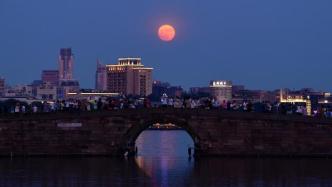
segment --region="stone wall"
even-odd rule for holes
[[[326,119],[321,119],[299,116],[281,116],[269,114],[247,113],[230,112],[214,110],[192,110],[158,109],[142,110],[127,110],[103,112],[79,113],[59,113],[43,114],[9,115],[0,117],[0,156],[51,156],[82,155],[95,156],[99,155],[116,156],[123,155],[125,151],[132,150],[135,146],[135,141],[140,133],[153,123],[173,123],[186,129],[195,142],[197,156],[325,156],[332,156],[332,120]]]

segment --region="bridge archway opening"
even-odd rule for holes
[[[200,139],[196,133],[186,121],[173,120],[169,120],[161,119],[163,120],[144,121],[140,121],[138,125],[133,125],[126,134],[126,149],[129,154],[134,154],[138,156],[155,157],[181,157],[185,156],[188,157],[190,151],[192,157],[198,152],[195,150],[199,149],[199,145]],[[160,127],[159,125],[165,125],[167,126]]]
[[[172,158],[177,157],[188,157],[189,155],[188,151],[190,150],[191,157],[194,153],[195,144],[194,140],[187,130],[181,127],[174,124],[161,124],[157,123],[150,126],[141,132],[138,136],[135,141],[135,146],[137,149],[137,156],[144,157]]]

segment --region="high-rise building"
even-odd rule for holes
[[[141,62],[141,58],[118,58],[118,64],[114,65],[106,65],[107,71],[107,90],[111,92],[121,93],[127,95],[134,95],[147,96],[152,93],[152,72],[153,68],[145,67]]]
[[[58,61],[59,63],[59,79],[62,80],[72,80],[73,78],[73,66],[74,60],[71,48],[62,48],[61,50],[60,48],[60,53]]]
[[[98,59],[97,61],[96,77],[95,88],[96,90],[103,91],[107,90],[107,73],[106,66],[100,63]]]
[[[73,78],[73,69],[74,59],[71,48],[62,48],[61,50],[60,48],[59,63],[59,81],[57,91],[57,97],[61,99],[66,98],[68,93],[74,92],[78,92],[79,90],[79,82]]]
[[[1,77],[0,78],[0,96],[2,96],[4,94],[5,90],[5,79]]]
[[[42,72],[41,79],[44,83],[48,83],[52,85],[53,86],[57,86],[59,82],[59,71],[57,70],[43,70]]]
[[[210,86],[209,84],[211,96],[218,100],[221,103],[225,101],[226,102],[232,100],[232,83],[231,81],[219,80],[212,80],[214,81],[210,81]]]

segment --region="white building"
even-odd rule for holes
[[[213,80],[211,81],[210,82],[210,86],[209,84],[210,92],[211,96],[218,100],[221,103],[229,101],[233,100],[232,99],[232,82],[227,80]]]

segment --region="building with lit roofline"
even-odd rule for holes
[[[211,96],[218,100],[221,103],[225,101],[225,102],[233,100],[232,99],[232,83],[231,81],[223,80],[211,80],[210,83],[209,88],[210,86],[210,92]]]
[[[132,95],[147,96],[152,93],[152,72],[153,68],[148,67],[144,67],[144,66],[141,62],[141,58],[118,58],[118,64],[114,65],[106,65],[107,71],[107,90],[110,92],[119,93],[127,95]]]

